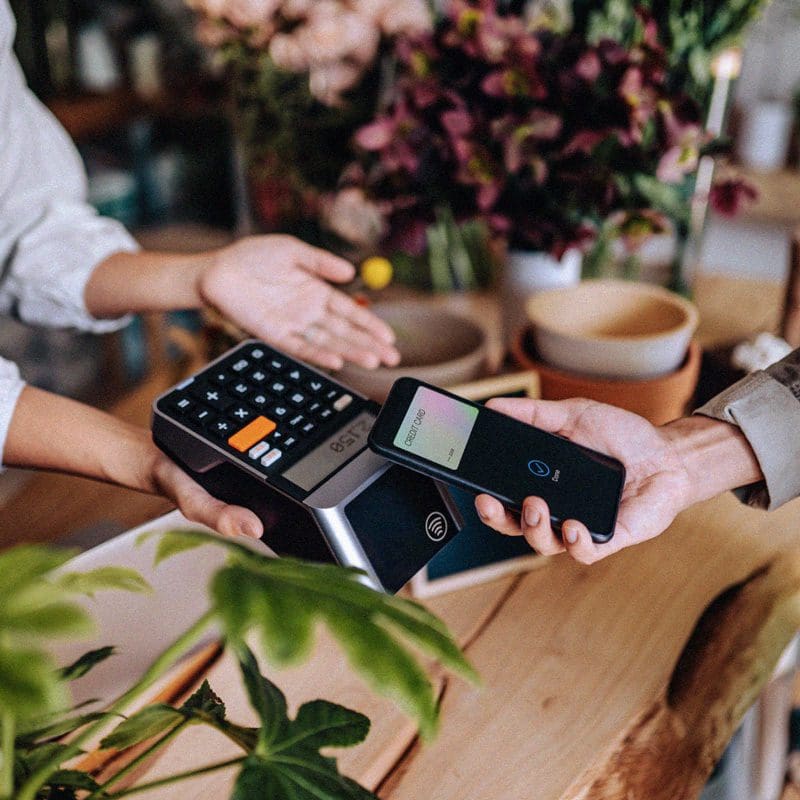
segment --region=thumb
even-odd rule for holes
[[[263,533],[263,526],[259,518],[251,511],[243,507],[227,504],[215,498],[167,458],[159,462],[156,472],[156,481],[161,492],[174,502],[187,519],[206,526],[226,536],[235,536],[242,535],[258,539]]]

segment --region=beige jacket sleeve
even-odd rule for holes
[[[774,509],[800,495],[800,348],[763,371],[758,371],[744,378],[694,412],[738,425],[753,449],[765,477],[765,481],[739,490],[743,500],[751,506]]]

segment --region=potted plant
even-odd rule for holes
[[[357,189],[380,208],[386,222],[379,248],[392,255],[433,251],[434,232],[445,219],[456,229],[478,224],[512,251],[507,266],[533,264],[533,272],[543,276],[549,264],[557,280],[571,266],[571,280],[577,280],[582,255],[584,272],[598,271],[612,239],[621,241],[628,256],[634,257],[647,236],[670,229],[685,236],[698,159],[721,145],[703,127],[709,92],[708,62],[719,47],[729,44],[764,2],[658,4],[640,0],[510,3],[497,0],[449,0],[432,30],[399,37],[395,47],[397,65],[389,99],[374,119],[355,134],[360,157],[341,178],[347,192]],[[746,188],[729,180],[712,195],[741,198]],[[680,287],[679,258],[670,285]]]
[[[474,681],[475,675],[442,623],[415,603],[375,592],[361,583],[355,570],[266,557],[243,545],[201,531],[164,533],[157,545],[156,561],[207,543],[228,549],[228,562],[212,577],[209,608],[155,660],[139,679],[100,712],[69,707],[68,684],[114,654],[111,646],[91,652],[59,671],[48,652],[49,639],[84,634],[91,628],[88,614],[74,601],[75,594],[90,594],[109,589],[148,591],[143,578],[125,568],[105,567],[81,575],[64,570],[70,553],[42,546],[22,546],[0,554],[0,797],[4,800],[108,800],[171,784],[222,769],[239,769],[233,796],[238,800],[268,796],[281,800],[308,796],[300,789],[310,783],[331,800],[367,800],[375,795],[339,773],[334,759],[319,752],[321,748],[353,746],[366,737],[370,720],[356,712],[321,699],[304,704],[290,719],[282,692],[261,673],[253,646],[260,657],[280,666],[302,660],[310,651],[316,623],[322,622],[335,637],[351,664],[375,690],[387,695],[418,721],[423,737],[431,736],[436,728],[437,709],[431,684],[409,645]],[[119,717],[134,703],[147,697],[148,689],[206,634],[215,627],[240,666],[243,686],[261,724],[246,728],[227,718],[224,704],[206,681],[182,706],[146,705],[125,719]],[[240,756],[147,784],[128,785],[132,773],[190,725],[208,725],[239,748]],[[142,751],[115,775],[101,780],[73,763],[81,748],[102,733],[101,748],[142,747]]]

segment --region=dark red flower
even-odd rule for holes
[[[758,196],[757,190],[750,184],[740,178],[731,178],[717,182],[713,185],[709,193],[709,203],[716,212],[727,217],[732,217],[738,214],[746,203],[754,202]]]

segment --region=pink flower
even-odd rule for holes
[[[235,26],[243,29],[250,28],[256,28],[268,22],[278,9],[282,0],[228,0],[225,4],[223,11],[224,16]]]
[[[193,10],[197,12],[213,19],[221,18],[229,0],[186,0],[187,5]]]
[[[381,117],[374,122],[367,125],[358,130],[355,136],[356,143],[365,150],[372,151],[380,150],[388,146],[392,140],[395,132],[395,124],[394,120],[386,117]]]
[[[433,21],[431,12],[425,0],[406,0],[402,2],[397,2],[391,5],[382,22],[382,28],[387,35],[394,36],[401,34],[417,34],[428,31],[433,27]]]
[[[418,122],[404,101],[400,101],[395,104],[390,115],[383,115],[374,122],[364,126],[356,132],[355,139],[356,144],[365,150],[379,153],[382,167],[389,172],[402,171],[414,174],[419,166],[419,145],[411,140],[418,127]]]
[[[607,133],[593,130],[581,131],[574,135],[564,148],[564,155],[568,156],[577,154],[581,154],[589,156],[597,145],[606,138]]]
[[[462,109],[457,109],[444,112],[441,116],[441,122],[443,127],[451,137],[455,138],[467,136],[473,129],[473,122],[468,112]]]
[[[680,145],[675,145],[667,150],[661,158],[657,166],[656,177],[664,183],[676,184],[681,182],[685,176],[696,170],[699,160],[699,153],[696,147]]]
[[[712,187],[709,193],[709,203],[714,210],[723,216],[730,217],[737,215],[746,204],[755,201],[758,197],[758,192],[753,186],[738,178],[724,180],[717,183]]]
[[[363,17],[353,12],[344,10],[334,0],[320,0],[309,15],[306,24],[300,27],[295,34],[311,65],[321,65],[351,57],[359,63],[365,64],[372,60],[377,50],[379,39],[379,32]]]
[[[599,77],[601,70],[601,64],[600,59],[595,51],[591,50],[583,54],[576,63],[575,68],[576,74],[582,79],[590,83],[595,82]]]
[[[385,221],[378,206],[367,198],[362,188],[348,187],[331,196],[326,197],[323,201],[322,215],[325,226],[346,241],[365,249],[373,248],[385,234]]]
[[[309,90],[314,97],[326,106],[335,107],[343,102],[342,95],[356,85],[362,76],[362,70],[357,66],[342,62],[336,62],[312,68],[309,73]]]
[[[400,34],[414,35],[431,30],[433,22],[431,12],[425,0],[354,0],[353,7],[360,14],[368,18],[388,36],[396,36]]]
[[[217,48],[237,37],[236,34],[227,23],[218,19],[200,18],[195,28],[195,35],[199,42],[204,45],[211,48]]]
[[[315,4],[316,0],[283,0],[281,7],[281,12],[284,17],[291,20],[297,20],[304,19],[308,15]]]
[[[273,37],[268,50],[270,57],[277,67],[290,72],[299,73],[303,72],[309,68],[309,63],[307,55],[299,40],[294,34],[278,33]]]

